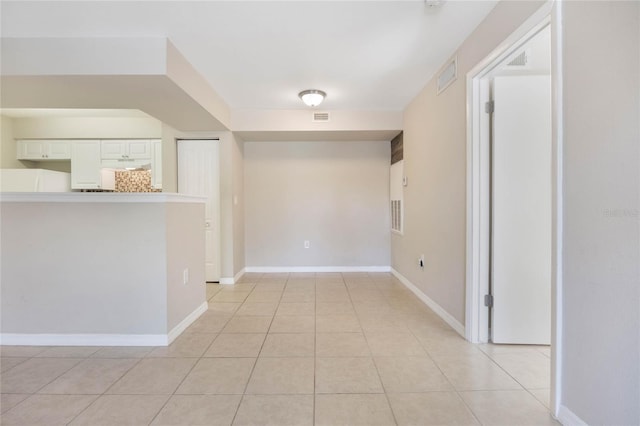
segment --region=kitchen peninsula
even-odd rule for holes
[[[1,314],[0,345],[50,345],[153,346],[167,345],[207,309],[205,283],[204,199],[180,194],[158,193],[1,193],[0,198],[1,265]]]

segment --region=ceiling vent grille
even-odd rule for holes
[[[457,56],[447,65],[439,75],[437,79],[437,94],[441,93],[450,85],[457,79]]]
[[[524,51],[515,57],[509,62],[507,64],[508,67],[526,67],[528,63],[528,56],[527,51]]]
[[[330,117],[328,112],[314,112],[312,116],[312,121],[315,122],[326,122],[330,121]]]

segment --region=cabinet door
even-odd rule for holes
[[[151,159],[151,145],[149,140],[132,140],[124,142],[127,148],[126,151],[127,158],[132,159]]]
[[[99,140],[86,140],[73,142],[71,149],[71,173],[72,189],[101,189],[101,145]]]
[[[43,141],[39,140],[17,140],[17,160],[41,160],[45,159],[45,145]]]
[[[53,140],[45,142],[45,153],[46,159],[51,160],[69,160],[71,157],[71,142],[62,140]]]
[[[126,145],[123,141],[119,140],[101,140],[99,146],[101,149],[101,159],[119,159],[126,158]]]
[[[152,156],[151,169],[152,183],[152,187],[156,189],[162,189],[162,147],[161,140],[151,140]]]

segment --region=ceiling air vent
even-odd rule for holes
[[[312,116],[312,121],[315,122],[328,122],[330,118],[328,112],[314,112]]]
[[[456,80],[457,76],[457,57],[452,60],[448,64],[439,75],[437,79],[437,94],[441,93],[450,85]]]
[[[526,67],[528,63],[528,52],[525,50],[516,56],[509,62],[507,64],[508,67]]]

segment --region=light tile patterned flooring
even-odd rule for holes
[[[549,388],[549,356],[548,347],[473,345],[467,343],[388,273],[327,273],[323,274],[246,274],[236,286],[206,285],[209,310],[169,347],[1,347],[1,393],[1,424],[142,425],[439,425],[452,424],[541,425],[556,424],[548,412]]]

